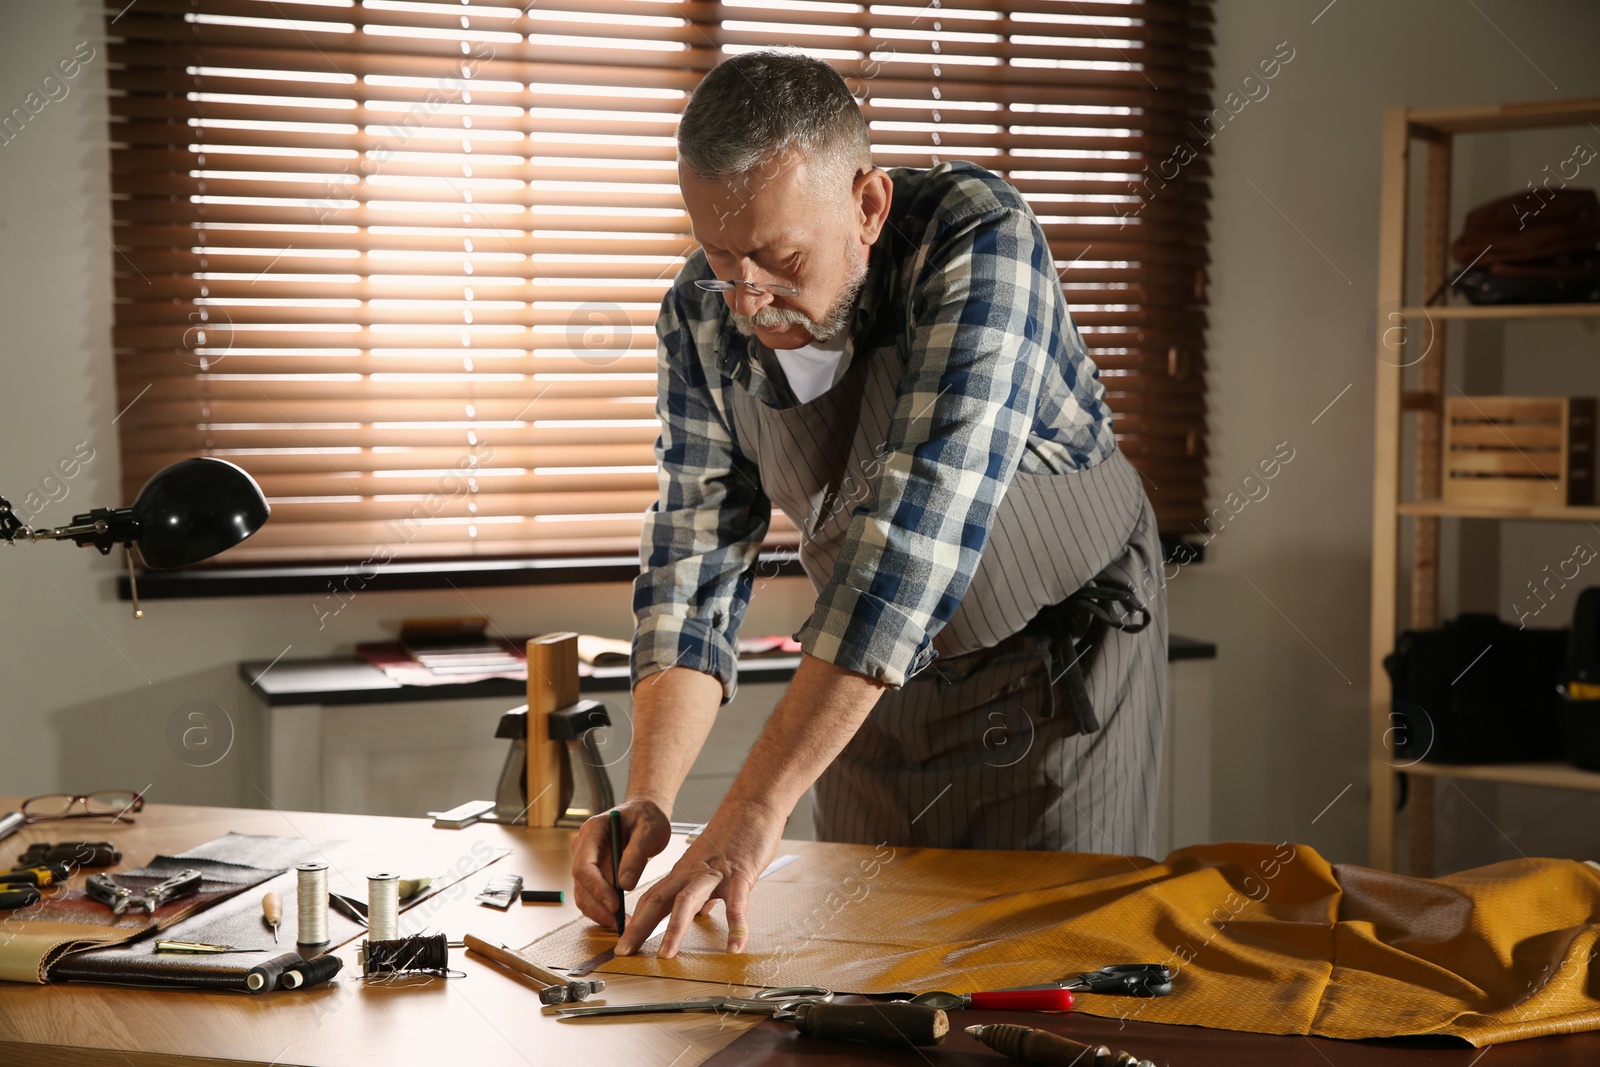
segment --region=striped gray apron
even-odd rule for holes
[[[811,799],[819,840],[912,846],[1059,850],[1145,854],[1153,848],[1166,668],[1166,613],[1160,549],[1153,513],[1133,466],[1119,450],[1090,469],[1050,474],[1034,456],[1025,461],[1006,490],[967,594],[932,644],[940,657],[899,689],[886,692],[853,738],[816,783]],[[764,493],[801,528],[801,564],[819,593],[832,574],[854,511],[875,498],[875,479],[905,363],[895,343],[855,351],[843,376],[812,402],[778,408],[736,387],[731,411],[740,449],[757,461]],[[1104,584],[1133,589],[1151,622],[1136,632],[1101,624],[1069,635],[1030,636],[1041,610]],[[783,380],[771,351],[754,342],[769,376]]]

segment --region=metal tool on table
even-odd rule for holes
[[[749,997],[715,996],[668,1002],[624,1005],[596,1005],[557,1009],[562,1016],[573,1017],[692,1012],[747,1014],[765,1014],[779,1021],[794,1021],[801,1035],[889,1047],[914,1047],[940,1044],[950,1027],[944,1011],[929,1005],[904,1002],[853,1004],[833,1004],[833,992],[821,987],[803,986],[767,989]]]
[[[121,862],[122,856],[110,841],[74,841],[56,843],[34,842],[16,859],[19,866],[34,866],[48,864],[59,864],[74,868],[90,868],[111,866]]]
[[[1043,1030],[1012,1024],[971,1025],[964,1030],[981,1044],[1019,1062],[1039,1067],[1155,1067],[1151,1060],[1139,1058],[1125,1051],[1114,1051],[1105,1046],[1090,1046]]]
[[[765,989],[751,996],[712,996],[688,998],[683,1000],[647,1003],[583,1006],[559,1009],[560,1014],[567,1017],[700,1012],[722,1014],[757,1014],[789,1019],[802,1004],[830,1003],[835,996],[831,990],[814,985]]]
[[[281,896],[276,892],[269,892],[264,895],[262,903],[263,915],[263,921],[271,927],[275,945],[279,940],[279,928],[282,917],[282,903]]]
[[[523,881],[521,875],[509,874],[491,878],[475,899],[480,903],[505,910],[520,897]]]
[[[890,994],[893,1002],[919,1004],[945,1010],[963,1009],[1013,1011],[1071,1011],[1074,1005],[1074,994],[1066,988],[1054,987],[1042,987],[1033,989],[987,991],[962,994],[939,991],[930,991],[914,995],[904,994]]]
[[[544,984],[538,995],[542,1003],[551,1006],[580,1001],[605,989],[604,980],[582,981],[560,976],[523,958],[505,946],[492,945],[468,933],[463,939],[465,948],[470,952],[479,954],[507,968]]]
[[[156,940],[154,947],[157,953],[171,953],[205,955],[232,953],[261,953],[269,950],[261,948],[242,948],[221,944],[176,940]]]
[[[19,811],[0,814],[0,840],[17,831],[27,824],[27,817]]]
[[[1057,989],[1063,989],[1078,993],[1131,996],[1144,998],[1164,996],[1172,993],[1172,976],[1169,968],[1160,964],[1124,964],[1103,967],[1096,971],[1071,975],[1057,982],[1009,989],[1005,992]]]
[[[365,928],[369,925],[367,909],[367,904],[352,897],[329,890],[327,895],[329,906]]]
[[[66,866],[58,864],[27,866],[0,870],[0,885],[30,885],[43,887],[58,884],[70,878],[72,873]]]
[[[114,915],[119,916],[130,910],[141,910],[150,915],[158,908],[174,900],[196,894],[203,884],[203,875],[196,869],[187,869],[145,890],[138,890],[118,884],[111,876],[103,874],[89,875],[85,887],[89,897],[110,907]]]

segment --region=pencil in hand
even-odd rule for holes
[[[620,859],[622,851],[622,818],[619,811],[611,810],[609,820],[611,845],[612,881],[618,900],[615,918],[616,930],[620,938],[625,929],[626,917],[624,895],[620,880]]]

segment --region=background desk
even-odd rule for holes
[[[250,661],[240,664],[240,675],[265,709],[263,785],[266,795],[279,806],[325,811],[417,817],[470,799],[492,799],[506,745],[492,737],[501,713],[526,701],[524,681],[505,679],[402,688],[380,670],[355,657],[308,660]],[[1211,839],[1211,665],[1217,646],[1174,634],[1169,637],[1168,706],[1155,852],[1159,855],[1178,845]],[[752,659],[740,664],[740,693],[721,713],[678,798],[674,819],[702,823],[710,818],[800,660],[796,657]],[[582,682],[583,696],[608,700],[616,723],[605,744],[609,770],[619,793],[626,780],[631,739],[627,667],[599,668]],[[808,803],[802,803],[786,828],[786,836],[805,839],[813,835]],[[1017,730],[1020,744],[1029,724],[1021,716],[1006,725]]]

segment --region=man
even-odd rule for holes
[[[658,955],[674,956],[693,918],[724,901],[731,953],[745,949],[750,894],[799,798],[810,788],[819,839],[879,844],[1143,852],[1151,847],[1165,664],[1165,613],[1155,521],[1137,474],[1116,447],[1097,372],[1067,314],[1053,261],[1039,225],[1015,188],[968,162],[889,172],[872,166],[867,126],[841,78],[823,62],[768,51],[725,60],[702,81],[678,129],[679,182],[700,251],[692,254],[661,304],[659,334],[660,499],[646,517],[635,603],[633,743],[619,881],[631,890],[649,858],[666,848],[674,799],[735,681],[736,638],[774,502],[801,528],[801,561],[819,596],[800,638],[802,662],[716,814],[669,874],[639,897],[616,951],[631,954],[670,916]],[[573,840],[576,899],[586,915],[609,927],[616,909],[606,820],[591,819]]]

